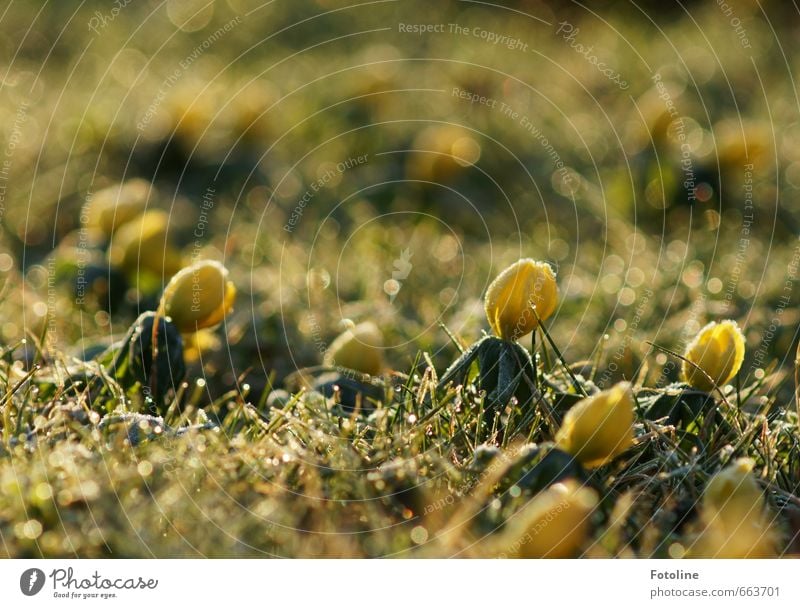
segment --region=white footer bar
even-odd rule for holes
[[[533,606],[608,605],[618,608],[652,606],[800,606],[800,562],[793,560],[695,560],[689,561],[631,560],[182,560],[0,560],[0,603],[4,606],[108,606],[113,608],[152,606],[236,608],[249,605],[339,608],[377,608],[439,606],[447,608]]]

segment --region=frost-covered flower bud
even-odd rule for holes
[[[706,325],[688,346],[684,355],[695,366],[684,361],[682,367],[682,374],[685,381],[695,388],[709,392],[713,390],[715,386],[722,386],[730,381],[738,372],[744,359],[745,341],[741,331],[735,321],[726,320],[721,322],[712,322]]]
[[[516,340],[535,330],[538,325],[536,314],[543,322],[553,313],[557,305],[558,293],[555,276],[549,264],[528,258],[522,259],[508,267],[490,284],[485,297],[485,311],[492,329],[499,337],[508,340]],[[532,310],[535,305],[536,316]]]

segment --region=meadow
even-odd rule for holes
[[[523,0],[501,3],[389,0],[372,2],[204,0],[9,4],[1,10],[3,72],[0,94],[0,557],[776,557],[800,553],[800,443],[797,364],[800,282],[800,112],[793,47],[800,25],[796,6],[784,2],[592,3]]]

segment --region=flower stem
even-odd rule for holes
[[[535,305],[531,309],[536,317],[538,322],[538,326],[549,343],[564,369],[570,378],[576,391],[584,397],[587,397],[588,395],[582,386],[578,381],[574,374],[566,362],[562,354],[553,340],[540,318],[536,310]]]
[[[537,332],[535,328],[531,335],[531,356],[533,365],[534,375],[534,383],[537,390],[541,390],[539,379],[538,360],[536,349],[536,334]]]

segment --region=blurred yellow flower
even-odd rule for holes
[[[106,236],[110,236],[115,230],[139,216],[146,209],[152,186],[148,181],[138,178],[129,180],[123,183],[100,190],[87,200],[82,214],[86,219],[88,227],[101,230]]]
[[[654,78],[654,85],[639,97],[636,102],[643,120],[637,121],[630,121],[627,125],[627,135],[629,140],[637,145],[637,149],[641,149],[647,145],[654,144],[659,147],[669,141],[670,129],[678,117],[670,110],[675,106],[685,108],[694,103],[684,92],[684,85],[671,79],[664,79],[657,74]]]
[[[240,86],[238,93],[230,99],[227,118],[231,125],[233,132],[253,141],[262,141],[270,136],[274,126],[268,118],[267,111],[278,97],[271,83],[261,80],[246,82]]]
[[[738,117],[734,119],[724,119],[713,126],[714,139],[716,143],[715,153],[719,164],[720,169],[730,171],[740,170],[744,166],[753,164],[760,166],[770,161],[769,154],[774,147],[772,132],[769,123],[761,123],[753,121],[743,121]]]
[[[166,104],[167,113],[173,121],[168,128],[172,131],[172,135],[187,152],[202,156],[209,153],[224,140],[223,114],[219,111],[224,104],[219,102],[229,93],[220,83],[195,77],[182,80],[170,96]]]
[[[371,375],[378,375],[384,367],[383,356],[383,337],[378,327],[373,322],[364,322],[346,330],[335,339],[325,353],[323,362],[325,366],[347,368]]]
[[[620,382],[610,389],[581,400],[568,411],[556,436],[556,442],[559,448],[573,455],[585,466],[591,468],[599,467],[608,462],[633,444],[634,399],[629,382]]]
[[[535,330],[539,324],[532,310],[535,305],[539,319],[545,320],[552,314],[557,305],[558,293],[555,276],[549,264],[526,258],[518,261],[507,268],[490,284],[485,297],[485,310],[492,330],[500,337],[507,340],[516,340]]]
[[[568,558],[576,556],[587,539],[591,513],[599,502],[596,492],[580,485],[572,479],[553,485],[534,497],[526,507],[512,519],[509,533],[502,536],[508,547],[498,546],[499,552],[523,558]]]
[[[703,497],[703,507],[706,512],[733,521],[739,521],[754,514],[753,510],[760,511],[763,506],[763,497],[757,482],[751,473],[754,467],[754,461],[749,458],[741,458],[717,474],[708,482]]]
[[[144,271],[159,276],[169,276],[181,268],[181,255],[169,242],[169,216],[165,211],[153,210],[145,213],[119,227],[113,235],[108,253],[109,263],[131,275],[135,275]]]
[[[229,271],[217,261],[204,260],[197,262],[175,274],[167,285],[162,296],[160,307],[161,314],[169,317],[181,333],[189,333],[219,324],[232,307],[236,297],[236,289],[232,281],[228,279]]]
[[[776,534],[769,521],[768,514],[762,492],[752,472],[754,462],[748,458],[742,458],[715,475],[707,484],[702,500],[700,522],[704,526],[690,552],[692,556],[726,558],[767,557],[775,555]]]
[[[204,354],[219,349],[222,343],[219,337],[209,329],[203,329],[193,333],[188,334],[183,338],[184,356],[184,360],[188,363],[193,363],[200,360]]]
[[[705,326],[688,346],[683,356],[698,367],[684,361],[682,367],[682,374],[685,381],[695,388],[710,392],[717,386],[722,386],[731,380],[739,370],[744,359],[745,341],[741,331],[735,321],[727,320],[720,322],[712,322]],[[705,371],[704,375],[697,367]]]
[[[411,179],[434,182],[446,181],[465,168],[473,165],[481,158],[481,145],[476,141],[472,132],[461,126],[449,125],[434,125],[422,130],[417,136],[413,143],[414,153],[410,156],[407,171]]]

